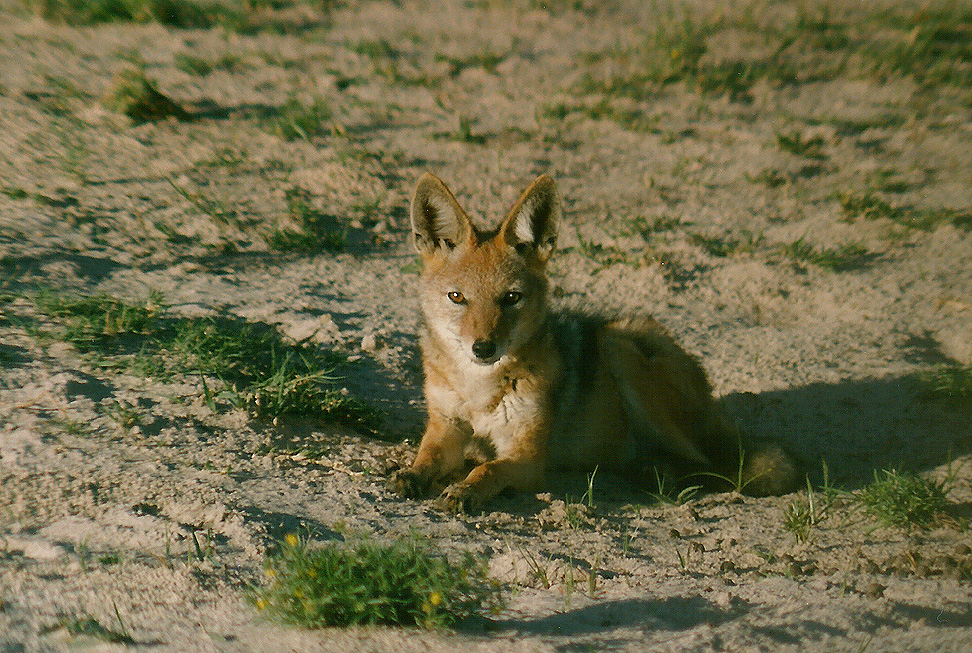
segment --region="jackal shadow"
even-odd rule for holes
[[[972,449],[972,416],[970,406],[949,403],[930,394],[926,385],[916,375],[897,378],[850,380],[834,384],[817,383],[795,388],[758,393],[732,393],[723,398],[728,412],[741,431],[749,437],[778,442],[802,461],[812,482],[822,482],[825,464],[829,482],[851,489],[872,481],[874,470],[894,468],[899,470],[922,471],[936,467]]]

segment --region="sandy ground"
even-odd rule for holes
[[[890,466],[946,480],[959,517],[972,505],[972,421],[967,407],[930,398],[920,379],[936,366],[972,364],[972,238],[967,217],[972,207],[972,102],[967,88],[922,85],[907,75],[845,74],[787,84],[759,81],[737,95],[677,81],[635,96],[600,91],[589,80],[638,69],[637,46],[682,5],[629,3],[407,2],[348,3],[324,14],[314,7],[263,16],[274,30],[180,29],[151,24],[52,25],[34,17],[17,1],[0,4],[0,338],[0,651],[109,650],[327,651],[972,650],[971,537],[960,521],[924,531],[882,527],[843,494],[802,544],[783,527],[784,511],[807,493],[762,499],[720,493],[669,506],[612,478],[596,478],[594,508],[579,504],[586,478],[558,480],[545,494],[500,499],[484,513],[455,518],[386,491],[385,474],[414,453],[424,417],[415,329],[417,263],[407,241],[407,198],[418,175],[429,169],[447,181],[476,219],[496,221],[528,181],[544,171],[557,178],[565,204],[564,228],[551,270],[559,300],[568,305],[651,312],[700,358],[741,429],[783,442],[806,461],[811,482],[853,491]],[[344,359],[341,384],[387,416],[379,438],[308,420],[257,421],[242,410],[211,410],[198,377],[162,381],[99,365],[70,345],[28,326],[40,318],[32,296],[42,290],[137,299],[159,290],[174,316],[232,316],[274,325],[286,336],[336,350]],[[416,529],[447,550],[485,553],[507,599],[505,611],[447,633],[402,629],[303,630],[271,623],[245,599],[244,589],[259,580],[266,548],[285,534],[398,536]],[[138,67],[191,118],[134,123],[101,103],[119,71]],[[290,226],[286,203],[297,192],[347,234],[344,252],[286,252],[268,246],[271,230]],[[289,100],[321,101],[331,114],[324,134],[289,141],[265,126]],[[893,217],[855,217],[845,204],[872,191],[893,205],[950,216],[923,230]],[[73,632],[65,624],[89,618],[136,641],[128,646]],[[732,56],[742,46],[728,29],[711,37],[707,57]],[[798,3],[753,4],[753,16],[793,19]],[[799,252],[852,252],[852,264],[832,268]],[[312,443],[316,455],[287,453],[279,441]],[[717,17],[724,7],[700,3],[694,17]],[[806,148],[787,152],[779,137],[796,134]]]

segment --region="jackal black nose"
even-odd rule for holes
[[[496,345],[493,341],[485,340],[478,340],[473,343],[472,348],[473,353],[480,359],[485,360],[490,358],[496,353]]]

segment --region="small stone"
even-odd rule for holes
[[[865,586],[862,593],[869,598],[875,599],[883,597],[886,586],[876,581],[872,581]]]
[[[720,566],[720,571],[723,573],[736,572],[738,569],[737,565],[731,560],[724,560]]]
[[[368,352],[374,352],[380,348],[381,344],[376,334],[372,333],[368,333],[362,338],[361,345],[361,350]]]

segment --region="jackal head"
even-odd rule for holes
[[[517,355],[532,339],[543,325],[547,314],[547,282],[545,266],[554,248],[560,210],[554,181],[547,174],[539,177],[523,192],[496,231],[480,231],[472,223],[446,185],[434,175],[426,173],[418,181],[411,204],[411,220],[415,247],[425,262],[421,283],[421,305],[427,328],[456,359],[488,365]]]

